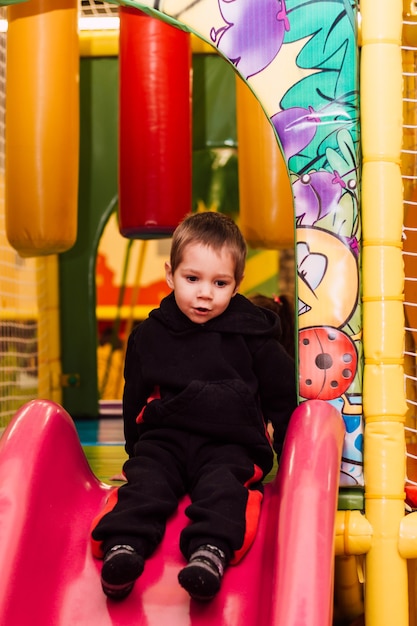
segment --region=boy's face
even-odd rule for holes
[[[169,263],[165,264],[167,285],[174,290],[176,302],[180,310],[194,323],[202,324],[220,315],[227,307],[231,299],[235,294],[239,286],[236,282],[234,274],[235,268],[235,261],[229,249],[225,247],[218,251],[199,243],[186,245],[182,260],[173,274]]]

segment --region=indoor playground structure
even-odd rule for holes
[[[118,17],[118,112],[117,155],[103,140],[95,153],[84,137],[96,118],[84,116],[78,100],[80,44],[106,57],[114,42],[104,30],[88,38],[78,32],[79,0],[0,0],[7,25],[6,41],[4,211],[7,240],[0,253],[32,265],[37,278],[38,388],[28,403],[22,398],[0,441],[0,624],[62,626],[77,624],[168,626],[320,626],[362,624],[369,626],[417,626],[417,426],[416,422],[417,252],[417,4],[412,0],[123,0],[110,3]],[[253,548],[239,565],[228,568],[220,594],[209,604],[194,603],[176,582],[183,561],[177,545],[178,529],[186,523],[184,501],[168,524],[166,535],[128,598],[119,604],[105,599],[100,586],[100,563],[92,557],[88,531],[116,487],[100,481],[91,471],[74,426],[82,393],[92,384],[85,373],[95,329],[93,316],[94,263],[85,249],[96,246],[104,223],[117,207],[119,230],[127,240],[165,240],[192,206],[191,55],[196,53],[221,56],[236,73],[239,187],[239,225],[251,248],[274,250],[295,247],[299,405],[291,420],[278,473],[266,484],[261,520]],[[99,176],[94,164],[104,155],[118,163],[117,196],[105,195],[110,177]],[[10,301],[1,294],[3,318],[12,316]],[[106,209],[80,210],[87,200]],[[73,362],[64,347],[71,343]],[[103,97],[100,108],[111,106]]]

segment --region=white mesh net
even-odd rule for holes
[[[404,301],[405,321],[405,350],[404,354],[405,370],[405,391],[408,409],[406,423],[407,463],[407,482],[417,484],[417,403],[416,399],[417,379],[416,371],[417,345],[417,18],[417,3],[411,2],[408,8],[408,15],[404,16],[403,31],[403,129],[402,172],[404,191],[403,255],[405,271]]]
[[[83,16],[92,16],[96,15],[101,17],[104,16],[109,15],[113,16],[118,14],[118,8],[116,5],[98,1],[86,0],[81,0],[81,12]]]
[[[0,37],[0,304],[0,427],[5,426],[20,406],[37,395],[37,324],[35,263],[33,259],[23,260],[8,243],[5,230],[5,204],[4,165],[5,147],[4,142],[5,128],[6,34],[2,33]],[[2,8],[0,18],[6,17],[6,10]]]

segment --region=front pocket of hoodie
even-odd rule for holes
[[[152,401],[146,408],[144,414],[144,421],[150,425],[179,427],[203,434],[224,436],[230,433],[236,439],[236,432],[241,430],[246,432],[241,434],[246,443],[250,431],[263,432],[263,420],[256,402],[252,395],[248,391],[247,387],[241,380],[203,381],[195,380],[185,390],[173,398],[167,401],[163,399]]]

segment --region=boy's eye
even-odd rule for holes
[[[195,276],[187,276],[186,279],[190,282],[195,282],[199,279]]]
[[[218,280],[217,282],[216,280],[216,285],[219,287],[225,287],[227,284],[227,282],[222,280]]]

